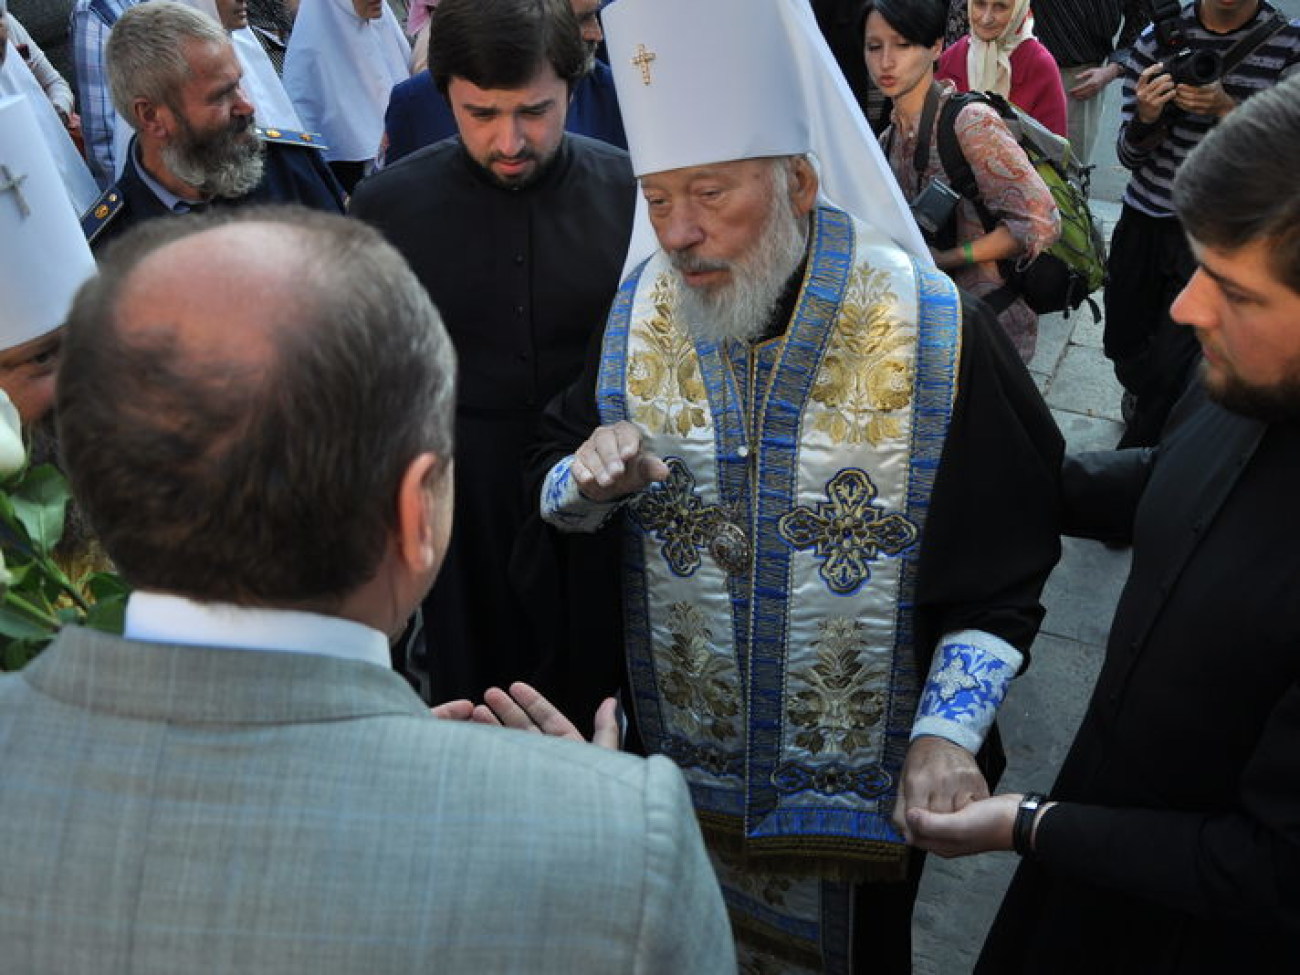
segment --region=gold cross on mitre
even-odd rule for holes
[[[656,59],[656,55],[652,52],[646,49],[645,45],[639,43],[635,55],[631,60],[632,64],[640,69],[642,78],[644,85],[649,86],[651,82],[650,64]]]

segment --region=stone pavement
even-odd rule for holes
[[[1095,542],[1064,538],[1062,558],[1048,582],[1043,600],[1048,612],[1031,654],[1032,665],[1014,684],[998,718],[1008,753],[1008,767],[998,791],[1048,790],[1081,718],[1099,667],[1113,610],[1128,569],[1128,551],[1113,551]],[[1036,354],[1029,367],[1066,439],[1068,451],[1112,448],[1122,431],[1119,412],[1120,389],[1101,350],[1101,327],[1085,304],[1066,318],[1060,314],[1042,317]],[[914,918],[915,975],[965,975],[969,973],[1018,859],[1013,853],[997,853],[956,860],[929,857]],[[1093,211],[1104,222],[1108,237],[1119,212],[1118,204],[1094,200]]]

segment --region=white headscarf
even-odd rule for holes
[[[1033,36],[1033,18],[1030,9],[1030,0],[1013,0],[1013,9],[1006,27],[994,41],[989,42],[980,39],[971,28],[969,35],[969,44],[967,57],[968,85],[970,91],[994,91],[1009,98],[1011,83],[1010,56],[1021,42]]]
[[[397,20],[386,2],[381,5],[382,15],[373,21],[357,17],[351,0],[302,0],[288,47],[283,76],[284,84],[306,130],[320,133],[328,147],[324,155],[331,161],[369,161],[377,155],[383,133],[383,118],[393,86],[409,77],[410,49]]]
[[[635,174],[642,174],[732,160],[809,153],[819,171],[821,196],[859,219],[930,267],[933,261],[885,158],[820,31],[807,0],[617,0],[604,10],[604,27]],[[654,250],[654,241],[639,193],[637,220],[625,267],[629,269]]]
[[[99,195],[99,191],[91,174],[44,90],[26,63],[16,50],[10,49],[0,69],[0,99],[10,96],[22,96],[29,105],[37,127],[53,161],[67,195],[77,214],[81,214],[93,204]]]

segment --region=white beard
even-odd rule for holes
[[[751,342],[768,331],[772,316],[790,278],[804,258],[807,239],[807,223],[797,217],[781,176],[774,170],[772,202],[762,230],[746,253],[730,262],[701,260],[681,251],[670,254],[678,288],[678,314],[696,338],[722,345],[728,341]],[[685,282],[682,271],[724,270],[731,272],[729,282],[712,288],[695,288]]]
[[[236,199],[250,192],[260,184],[264,171],[264,152],[260,140],[242,141],[234,131],[223,132],[200,139],[182,116],[182,136],[162,148],[162,157],[165,165],[176,177],[200,190],[204,196]],[[247,131],[251,134],[251,119]]]

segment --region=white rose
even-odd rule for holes
[[[18,412],[3,389],[0,389],[0,478],[22,469],[26,461],[26,455],[22,435],[21,422]]]

